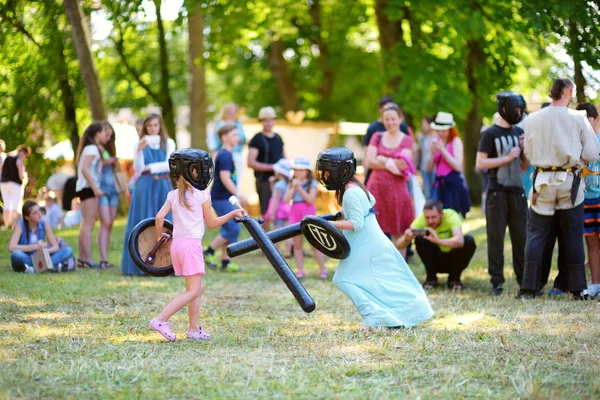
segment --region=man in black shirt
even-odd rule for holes
[[[370,124],[364,137],[363,138],[364,153],[363,166],[365,169],[365,177],[364,184],[366,185],[370,175],[371,171],[368,167],[368,162],[366,156],[369,143],[373,135],[377,132],[383,132],[387,130],[381,120],[381,115],[385,106],[394,103],[393,97],[387,96],[383,96],[379,101],[378,110],[380,114],[380,118]],[[408,128],[408,126],[403,119],[400,125],[400,131],[408,135],[410,134]]]
[[[488,270],[491,277],[492,290],[491,294],[495,296],[502,294],[503,290],[502,286],[505,281],[503,272],[504,262],[504,244],[505,232],[508,225],[511,240],[513,257],[513,265],[519,287],[521,285],[524,266],[526,235],[527,203],[522,184],[521,167],[521,147],[520,140],[524,134],[523,130],[513,125],[520,121],[525,110],[525,101],[521,95],[510,92],[502,92],[497,95],[497,105],[500,116],[493,126],[484,131],[480,140],[476,161],[476,169],[488,169],[488,176],[489,180],[486,198],[486,224],[488,251]]]
[[[263,215],[266,213],[271,196],[271,188],[269,182],[269,178],[274,175],[273,166],[278,160],[285,157],[284,152],[284,145],[283,141],[279,135],[273,131],[276,116],[275,111],[272,107],[263,107],[259,112],[258,118],[263,126],[263,130],[254,136],[249,143],[248,160],[248,167],[253,168],[256,181],[255,185],[259,198],[261,214]]]

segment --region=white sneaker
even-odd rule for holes
[[[600,295],[600,284],[592,284],[588,285],[588,294],[592,297],[598,297],[596,296]]]
[[[32,266],[25,264],[25,269],[24,273],[27,274],[34,274],[35,272],[34,268]]]

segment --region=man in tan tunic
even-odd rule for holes
[[[551,91],[552,102],[550,106],[530,115],[525,121],[525,154],[535,168],[530,208],[528,213],[527,238],[525,253],[525,267],[522,285],[518,297],[537,297],[540,293],[540,285],[542,250],[550,238],[554,213],[558,219],[560,227],[559,235],[563,238],[565,245],[565,265],[567,276],[567,289],[576,297],[582,297],[587,286],[584,267],[585,257],[583,242],[583,214],[584,186],[581,182],[581,169],[588,163],[597,159],[600,154],[600,145],[584,112],[568,109],[575,88],[573,82],[567,78],[561,78],[554,81]]]

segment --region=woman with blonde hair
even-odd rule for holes
[[[392,103],[384,107],[382,113],[382,121],[386,130],[382,132],[376,132],[371,139],[367,151],[368,164],[372,172],[367,184],[367,188],[377,200],[377,220],[384,233],[391,235],[394,242],[398,240],[414,219],[415,213],[412,200],[407,185],[410,176],[405,172],[409,167],[409,163],[413,156],[413,149],[414,141],[410,135],[403,133],[400,129],[403,115],[399,107]]]
[[[135,145],[134,156],[134,171],[140,175],[136,182],[132,193],[124,240],[121,264],[121,272],[126,275],[145,275],[134,263],[129,254],[127,242],[131,231],[143,219],[155,217],[167,198],[167,194],[173,189],[169,175],[169,167],[168,160],[176,146],[174,141],[168,137],[161,116],[157,114],[151,114],[145,118],[140,135],[142,139]],[[170,213],[166,218],[171,219]]]

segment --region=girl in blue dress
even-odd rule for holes
[[[140,175],[136,182],[132,194],[125,233],[121,265],[121,272],[126,275],[145,275],[133,262],[128,252],[128,237],[133,228],[142,220],[148,218],[154,218],[166,200],[168,194],[173,188],[170,180],[168,159],[175,148],[175,142],[167,136],[161,115],[151,114],[144,120],[139,142],[134,149],[134,171]],[[165,218],[172,220],[170,212]]]
[[[350,298],[363,318],[365,327],[409,328],[432,317],[433,311],[421,286],[400,254],[378,225],[374,211],[375,199],[355,176],[356,161],[352,152],[346,148],[330,148],[319,153],[317,160],[317,178],[329,190],[335,190],[337,202],[342,206],[343,220],[331,222],[343,232],[350,245],[351,252],[348,258],[341,260],[333,279],[334,285]]]

